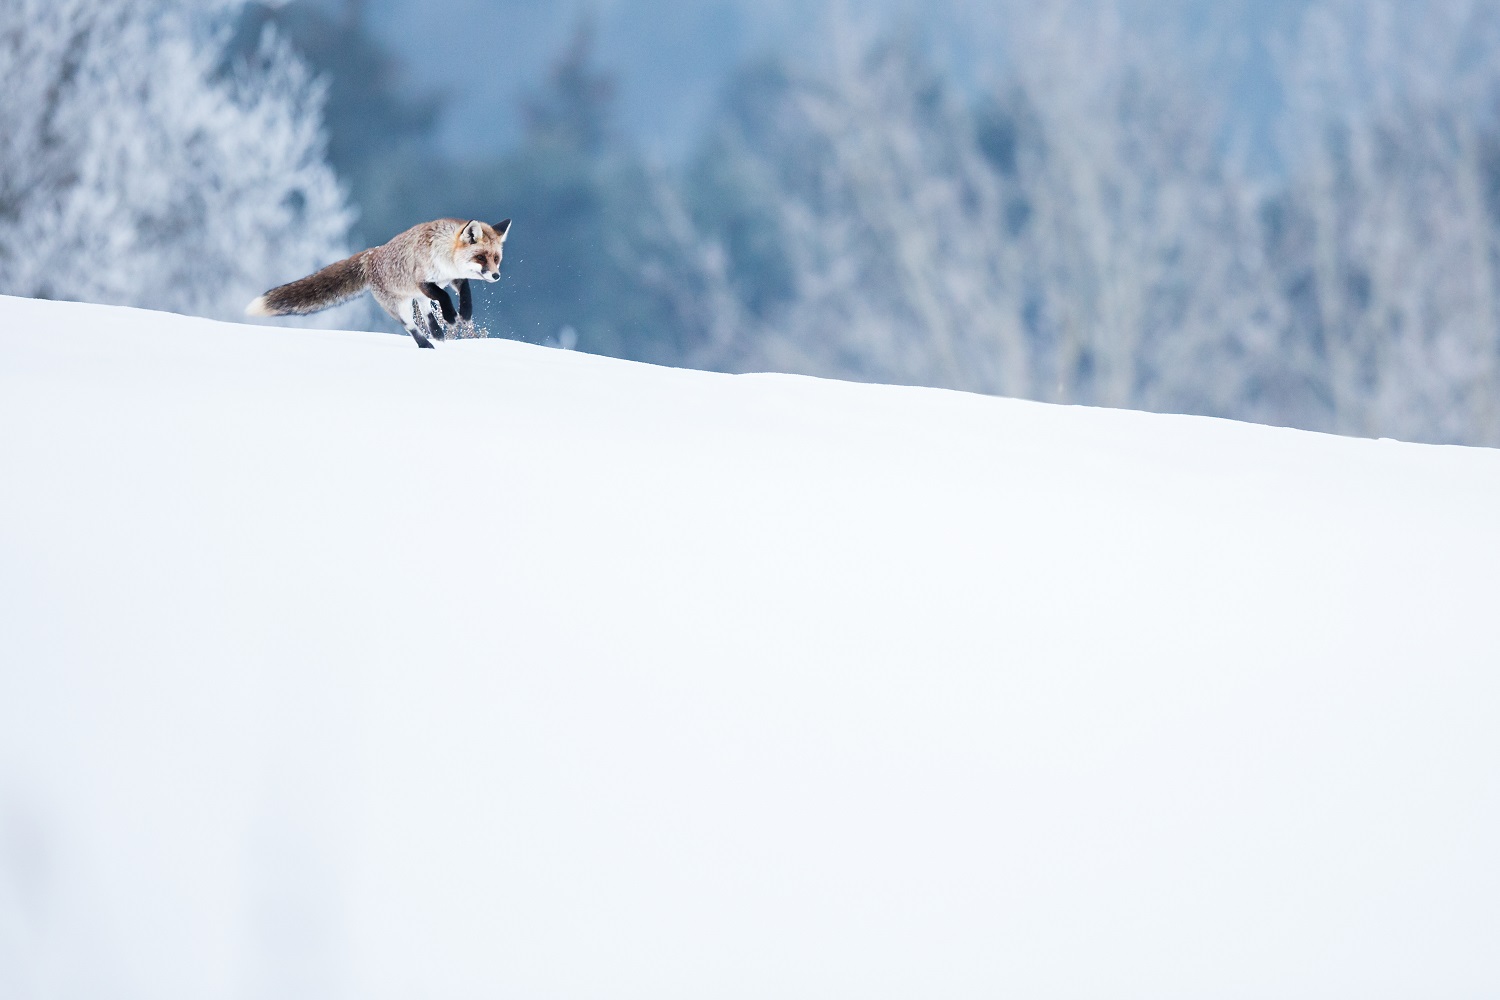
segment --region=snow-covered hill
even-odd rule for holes
[[[1459,998],[1500,994],[1500,452],[1353,440],[1213,420],[1050,406],[937,391],[661,369],[504,342],[462,342],[420,352],[403,336],[235,326],[145,311],[0,298],[0,996],[15,998],[913,998],[1074,997]]]

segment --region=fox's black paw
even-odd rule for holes
[[[465,321],[471,321],[473,316],[472,298],[468,279],[458,279],[455,283],[459,296],[458,314]]]

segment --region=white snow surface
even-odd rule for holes
[[[1500,452],[1351,439],[1199,418],[1052,406],[943,391],[664,369],[501,341],[459,341],[428,352],[395,335],[244,326],[121,308],[0,298],[0,996],[8,998],[650,998],[1470,998],[1500,996]]]

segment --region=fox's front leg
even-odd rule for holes
[[[447,293],[437,284],[430,282],[426,282],[419,285],[420,290],[440,308],[444,323],[450,324],[456,321],[457,315]]]
[[[459,300],[458,309],[458,315],[462,320],[467,321],[472,320],[472,298],[468,279],[457,279],[453,284],[457,291]]]

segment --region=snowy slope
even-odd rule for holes
[[[1058,407],[936,391],[654,368],[505,342],[463,342],[421,352],[401,336],[238,326],[124,308],[0,299],[0,996],[11,998],[865,998],[1074,997],[1459,998],[1500,993],[1500,452],[1354,440],[1195,418]]]

